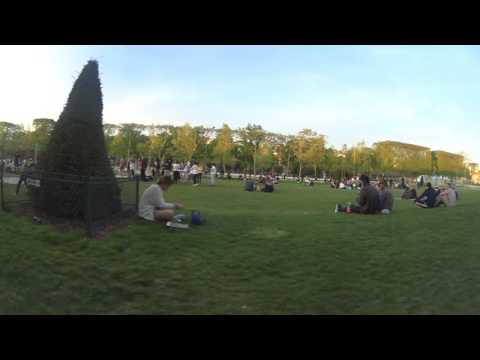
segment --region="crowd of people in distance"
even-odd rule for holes
[[[348,190],[353,190],[359,188],[360,184],[360,181],[358,177],[354,178],[348,178],[350,179],[345,178],[340,180],[338,179],[332,179],[330,180],[330,184],[331,188],[337,189]]]
[[[217,170],[215,164],[211,164],[206,170],[200,163],[194,161],[182,163],[171,159],[162,162],[157,158],[149,162],[148,159],[139,156],[127,160],[122,158],[116,162],[116,167],[120,176],[124,176],[133,179],[138,178],[142,181],[152,181],[161,177],[171,177],[173,183],[192,181],[193,186],[199,186],[202,182],[202,177],[208,170],[208,183],[211,187],[216,184]]]

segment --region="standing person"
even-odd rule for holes
[[[215,184],[215,180],[217,172],[217,170],[215,166],[215,164],[212,164],[211,168],[210,166],[210,173],[209,184],[210,186],[214,186]]]
[[[135,175],[136,161],[134,159],[130,159],[129,162],[128,167],[129,173],[129,177],[131,177],[133,179]]]
[[[183,207],[183,205],[178,203],[167,203],[164,199],[164,192],[166,192],[172,184],[172,180],[168,177],[160,177],[157,184],[153,184],[145,190],[139,204],[139,216],[147,220],[164,222],[172,220],[174,218],[175,210]]]
[[[198,165],[198,172],[197,179],[199,184],[201,184],[202,180],[202,177],[204,169],[203,170],[203,165],[199,164]]]
[[[180,173],[179,170],[180,166],[178,162],[175,160],[173,163],[172,167],[173,171],[173,179],[175,184],[177,183],[180,177]]]
[[[379,194],[376,188],[370,184],[370,178],[366,175],[361,175],[360,179],[362,186],[359,196],[357,200],[358,205],[351,206],[345,207],[340,204],[336,204],[335,212],[348,212],[364,214],[374,214],[378,213],[380,205],[380,201]]]
[[[184,179],[185,182],[188,182],[190,178],[190,172],[191,168],[190,163],[188,160],[184,167],[183,171]]]
[[[190,170],[190,174],[192,175],[193,185],[194,186],[198,186],[199,184],[197,183],[198,177],[198,166],[196,162],[194,162],[193,165]]]
[[[160,174],[160,159],[157,157],[155,160],[155,175],[156,173],[158,177]]]
[[[142,181],[146,181],[146,172],[148,163],[146,158],[141,158],[140,161],[141,179]]]

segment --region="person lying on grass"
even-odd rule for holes
[[[376,188],[370,184],[370,178],[366,175],[361,175],[360,178],[362,185],[359,196],[357,200],[358,205],[350,206],[346,207],[339,204],[336,205],[335,212],[348,212],[364,214],[374,214],[378,213],[380,206],[380,201],[379,194]]]
[[[393,210],[393,203],[394,201],[393,196],[391,191],[387,186],[387,184],[385,180],[381,180],[378,185],[379,195],[380,208],[379,208],[381,213],[384,214],[390,214]]]
[[[157,184],[153,184],[145,190],[140,201],[139,208],[139,216],[147,220],[164,222],[173,220],[175,213],[175,209],[183,208],[183,205],[178,203],[167,203],[164,199],[164,192],[168,190],[173,183],[172,179],[169,177],[161,176],[159,179]]]
[[[424,192],[415,200],[415,204],[417,207],[424,208],[433,208],[435,205],[436,198],[438,195],[437,191],[433,188],[430,182],[426,183],[426,188]]]

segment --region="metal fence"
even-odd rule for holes
[[[55,173],[46,173],[34,170],[27,170],[20,174],[9,171],[0,163],[0,207],[2,211],[23,215],[33,216],[40,219],[45,218],[48,222],[63,225],[67,225],[73,228],[83,228],[89,237],[93,237],[106,228],[115,223],[137,216],[139,200],[139,179],[94,177],[89,177]],[[60,196],[67,199],[67,204],[68,212],[47,211],[38,205],[39,196],[45,196],[45,187],[54,187],[55,191],[47,192],[47,196]],[[102,203],[106,192],[114,190],[118,201],[114,209],[102,210],[106,205]],[[48,203],[49,197],[41,200]],[[69,199],[72,206],[68,208]]]

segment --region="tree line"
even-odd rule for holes
[[[431,174],[458,177],[470,177],[464,155],[429,149],[428,147],[392,141],[380,141],[369,147],[363,141],[350,146],[344,145],[338,149],[328,144],[325,136],[310,129],[304,129],[295,135],[286,135],[265,130],[260,125],[250,124],[243,128],[233,129],[226,124],[220,128],[185,125],[181,126],[165,125],[145,125],[134,123],[128,123],[119,125],[105,123],[103,127],[109,156],[115,159],[139,157],[164,160],[171,159],[182,161],[194,160],[204,164],[215,163],[225,172],[244,172],[254,174],[272,171],[276,173],[294,176],[320,176],[348,177],[360,174],[396,176],[414,176],[422,174]],[[21,126],[6,122],[0,122],[0,156],[4,158],[16,154],[22,157],[33,156],[34,149],[45,149],[56,121],[50,119],[35,119],[31,130],[25,129]]]

